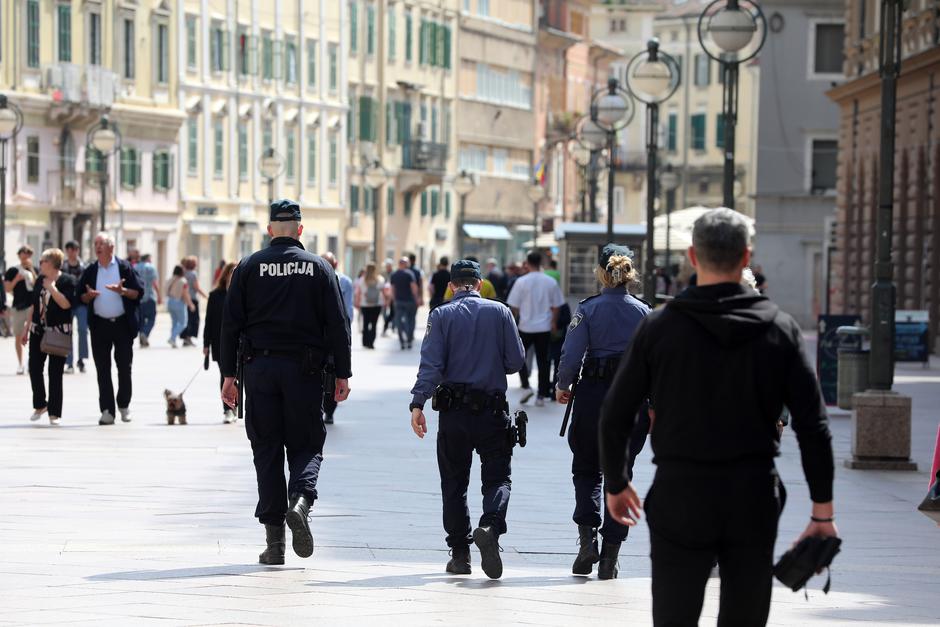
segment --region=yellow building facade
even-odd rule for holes
[[[172,5],[166,0],[123,2],[87,0],[8,0],[0,3],[0,92],[23,112],[23,127],[8,145],[6,261],[13,263],[17,247],[25,242],[37,249],[75,239],[82,244],[85,258],[91,255],[90,243],[95,231],[101,228],[101,183],[106,172],[105,227],[117,237],[121,256],[134,247],[153,254],[164,272],[178,255],[177,224],[179,189],[172,167],[176,157],[176,140],[183,117],[178,111],[175,49],[178,44]],[[117,152],[105,161],[88,145],[90,131],[106,112],[117,127],[121,140]]]
[[[178,178],[181,182],[181,237],[187,252],[202,259],[204,276],[222,260],[237,260],[264,245],[270,198],[288,197],[299,201],[304,217],[304,245],[313,252],[342,251],[346,244],[346,135],[348,46],[344,4],[335,0],[176,0],[175,25],[180,34],[175,63],[179,70],[178,103],[185,120],[179,134]],[[266,151],[272,151],[274,167],[269,171],[261,167]]]

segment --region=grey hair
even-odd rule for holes
[[[96,240],[100,238],[104,240],[110,247],[115,247],[115,241],[113,237],[110,233],[102,231],[98,233],[95,238]]]
[[[692,241],[695,252],[701,264],[710,269],[720,272],[732,271],[741,261],[750,245],[750,232],[748,223],[740,213],[726,208],[720,208],[707,212],[695,221],[692,234]]]

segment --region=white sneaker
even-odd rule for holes
[[[103,411],[100,419],[99,420],[99,425],[113,425],[115,421],[115,418],[108,410]]]
[[[21,366],[18,366],[16,373],[18,375],[23,375],[25,374],[25,370],[24,366],[20,365]]]
[[[33,422],[37,421],[47,412],[47,408],[43,408],[41,409],[34,410],[33,414],[30,417],[30,421]]]
[[[60,424],[59,423],[60,417],[50,415],[49,418],[50,425],[56,426]]]
[[[64,374],[70,374],[68,375],[74,374],[75,371],[73,366],[69,366],[64,369]]]
[[[535,406],[538,407],[544,407],[545,405],[545,400],[542,396],[538,396],[535,401]]]
[[[122,422],[127,423],[131,422],[130,411],[129,413],[129,408],[118,408],[121,418]]]
[[[227,410],[224,415],[223,420],[223,424],[232,424],[237,421],[237,417],[232,410]]]
[[[176,341],[171,339],[172,340],[168,340],[168,344],[174,349],[178,348]]]

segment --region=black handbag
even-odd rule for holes
[[[774,567],[774,574],[779,581],[795,592],[803,588],[812,576],[823,569],[828,569],[836,555],[840,552],[842,540],[836,537],[827,537],[811,536],[803,539],[783,555]],[[832,576],[828,576],[823,592],[828,594]]]

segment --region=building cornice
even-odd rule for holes
[[[881,78],[878,72],[872,72],[860,77],[849,81],[826,92],[827,96],[836,103],[841,103],[865,92],[878,89],[881,84]],[[902,60],[900,81],[924,69],[934,67],[940,64],[940,47],[935,47],[916,55]]]

